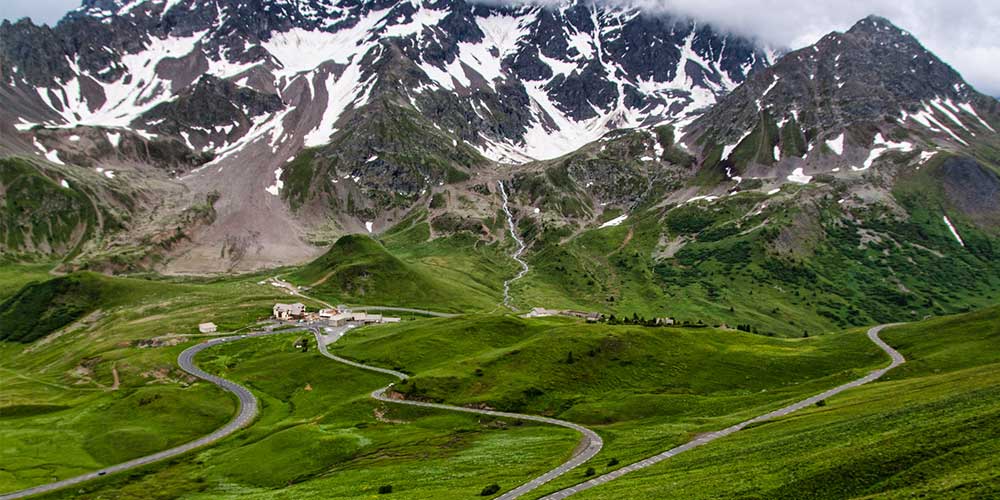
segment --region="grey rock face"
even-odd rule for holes
[[[0,24],[0,68],[5,86],[51,89],[52,96],[43,97],[34,115],[18,117],[30,122],[47,122],[53,110],[65,120],[98,125],[122,125],[88,118],[88,112],[113,107],[118,117],[121,92],[128,91],[130,123],[144,127],[152,116],[162,120],[164,102],[191,94],[202,73],[239,83],[261,93],[283,95],[298,75],[278,73],[299,62],[280,58],[323,59],[312,52],[325,51],[340,65],[365,57],[367,80],[393,76],[371,66],[390,59],[405,59],[411,73],[396,89],[434,118],[468,123],[458,135],[483,149],[494,143],[522,153],[520,160],[547,154],[531,144],[540,133],[553,134],[568,126],[588,127],[599,132],[622,126],[654,123],[683,116],[712,102],[768,63],[765,54],[751,43],[678,18],[575,1],[551,8],[489,6],[458,0],[438,0],[417,6],[409,2],[340,0],[186,0],[170,3],[151,1],[87,0],[52,29],[24,22]],[[274,46],[288,43],[308,34],[300,53],[274,53]],[[78,85],[85,102],[72,105],[61,95]],[[222,117],[221,100],[208,107],[207,123]],[[175,136],[182,129],[176,122],[150,128]],[[398,52],[365,53],[363,48],[374,45]],[[75,106],[84,110],[68,116],[64,108]],[[327,43],[323,33],[344,38]],[[564,145],[558,152],[568,152],[576,143]],[[237,97],[231,92],[217,95],[225,99]],[[415,85],[430,91],[413,92]]]
[[[928,110],[947,126],[958,127],[930,101],[953,103],[951,113],[962,113],[956,104],[967,103],[987,114],[996,114],[996,103],[967,85],[958,73],[922,46],[913,36],[880,17],[872,16],[860,21],[845,33],[829,33],[814,45],[786,54],[773,66],[757,73],[695,122],[691,129],[698,136],[706,134],[713,143],[727,144],[740,137],[758,121],[761,110],[765,110],[777,121],[794,117],[800,127],[816,136],[864,122],[905,121],[911,116]],[[971,116],[967,116],[971,126],[980,124]]]

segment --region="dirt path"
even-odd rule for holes
[[[628,232],[626,236],[620,245],[613,251],[607,254],[606,257],[610,257],[612,255],[619,252],[627,246],[629,242],[633,239],[634,235],[634,227],[630,227]]]
[[[118,390],[120,385],[120,380],[119,373],[116,367],[116,363],[112,363],[112,367],[113,383],[109,390],[114,391]]]
[[[315,282],[309,285],[311,287],[315,287],[321,285],[327,281],[332,276],[336,273],[336,270],[331,270],[318,280]]]

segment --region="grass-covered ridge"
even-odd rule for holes
[[[796,336],[852,327],[954,313],[995,303],[1000,294],[999,238],[938,198],[910,189],[899,194],[908,213],[902,217],[893,205],[856,203],[845,186],[834,183],[803,187],[787,187],[775,195],[749,192],[714,200],[633,211],[620,227],[591,228],[567,239],[538,237],[527,256],[532,270],[512,288],[515,301],[520,307],[561,307],[649,317],[666,316],[712,324],[750,324],[761,333]],[[959,245],[942,220],[946,214],[962,236],[965,246]]]
[[[395,385],[398,391],[410,398],[547,415],[588,425],[604,437],[605,449],[580,470],[554,482],[552,489],[578,482],[588,466],[604,472],[613,458],[625,464],[682,443],[702,432],[717,430],[858,377],[885,362],[884,355],[866,339],[861,331],[802,339],[782,339],[709,328],[650,328],[631,326],[588,325],[578,321],[555,318],[529,320],[508,316],[474,316],[352,331],[333,347],[339,354],[371,364],[407,371],[414,374],[408,383]]]
[[[341,237],[327,253],[291,274],[289,278],[297,284],[311,287],[310,293],[325,300],[354,304],[403,306],[455,312],[493,308],[499,300],[498,280],[482,262],[490,255],[469,256],[475,251],[473,242],[462,236],[426,242],[427,223],[423,222],[414,227],[392,233],[388,237],[395,250],[391,251],[377,241],[365,235],[349,235]],[[422,237],[413,238],[410,232],[425,233]]]
[[[5,326],[0,333],[0,341],[32,342],[64,327],[103,307],[112,307],[141,297],[144,286],[142,282],[125,279],[114,279],[93,273],[81,272],[28,284],[0,304],[0,322]]]
[[[2,158],[0,162],[0,190],[3,194],[0,205],[0,262],[12,258],[43,258],[60,257],[72,254],[97,231],[98,217],[93,206],[81,186],[74,188],[65,187],[44,174],[30,162],[16,158]]]
[[[581,405],[591,409],[571,412],[579,420],[594,423],[669,414],[688,407],[691,395],[708,395],[718,392],[749,395],[780,386],[791,380],[805,381],[828,376],[859,363],[874,363],[881,359],[877,350],[852,337],[827,336],[810,339],[787,340],[711,328],[656,328],[583,324],[567,319],[530,320],[509,316],[475,316],[467,318],[416,323],[353,332],[335,347],[343,355],[416,373],[409,383],[399,385],[401,393],[461,404],[488,404],[501,410],[546,414],[559,413]],[[662,401],[657,407],[634,404],[641,399],[647,404]],[[609,394],[617,402],[609,405]]]
[[[82,294],[57,295],[54,302],[41,302],[38,309],[23,302],[14,321],[44,318],[50,310],[68,304],[97,308],[54,332],[29,343],[0,340],[0,441],[5,451],[0,470],[0,491],[7,492],[74,476],[171,447],[212,432],[233,416],[235,401],[211,384],[196,382],[177,367],[177,355],[197,338],[199,322],[214,321],[223,332],[244,327],[269,314],[271,305],[284,295],[270,286],[258,285],[259,277],[212,280],[182,280],[115,278],[85,273],[54,278],[21,264],[12,268],[37,280],[31,287],[54,289],[78,287]],[[3,283],[24,284],[5,271],[0,274]],[[7,332],[8,317],[3,317],[0,330]]]
[[[1000,494],[1000,406],[996,403],[1000,398],[1000,308],[992,307],[973,313],[946,317],[884,330],[881,336],[909,359],[881,381],[833,397],[825,404],[776,421],[764,423],[579,495],[583,499],[693,498],[711,492],[712,498],[840,499],[845,498],[945,498],[968,499],[993,498]]]

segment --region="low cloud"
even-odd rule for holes
[[[984,93],[1000,96],[1000,19],[1000,3],[995,0],[853,0],[827,1],[777,0],[597,0],[607,4],[639,7],[646,11],[665,12],[709,23],[716,27],[754,39],[774,47],[796,49],[813,43],[829,32],[849,29],[854,23],[870,14],[880,15],[913,34],[930,50],[957,69],[974,86]],[[556,5],[562,3],[557,0],[528,0],[527,4]],[[500,0],[483,0],[494,3]]]

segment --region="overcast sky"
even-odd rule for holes
[[[681,0],[597,0],[612,2],[632,2],[649,9],[658,9],[693,17],[779,47],[798,48],[812,43],[831,30],[845,30],[858,20],[872,13],[884,16],[915,35],[924,45],[961,72],[968,81],[980,90],[994,96],[1000,96],[1000,0]],[[80,4],[81,0],[0,0],[0,16],[11,20],[29,16],[37,23],[54,24],[64,13]],[[560,0],[530,0],[537,3],[556,2]]]

